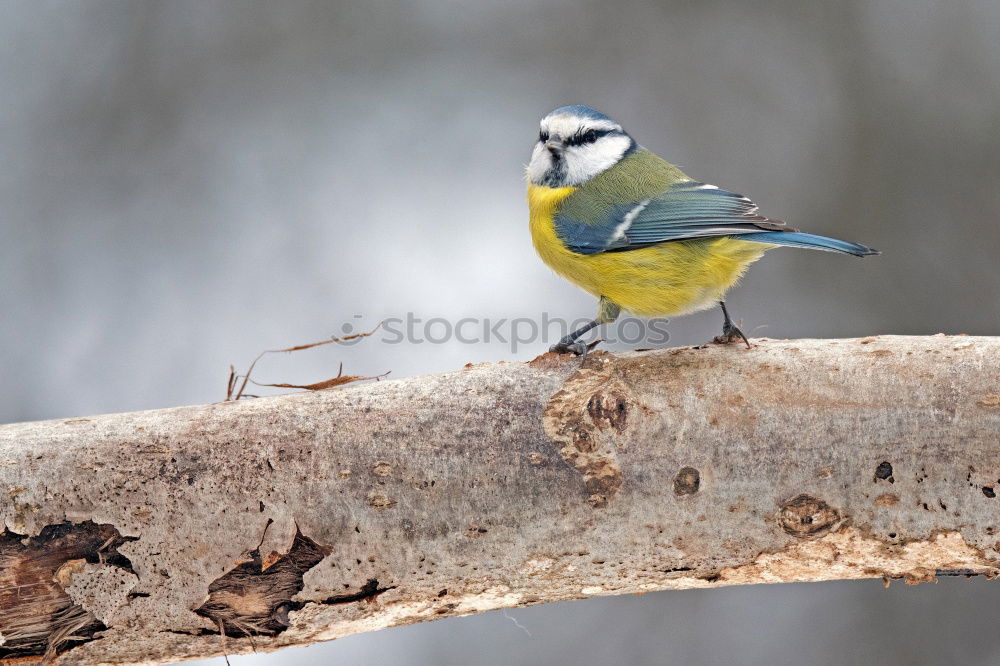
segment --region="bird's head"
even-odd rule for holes
[[[532,184],[553,187],[578,186],[614,165],[638,147],[634,141],[617,122],[594,109],[581,105],[559,107],[541,119],[539,134],[528,169],[528,178]]]

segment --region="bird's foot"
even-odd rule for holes
[[[726,322],[723,327],[722,335],[714,338],[712,342],[715,344],[728,344],[737,343],[741,341],[746,344],[747,348],[751,348],[749,341],[740,328],[731,322]]]
[[[565,354],[570,353],[582,357],[586,357],[588,352],[601,342],[600,338],[588,344],[579,339],[571,340],[563,338],[549,348],[549,352],[553,352],[559,354]]]

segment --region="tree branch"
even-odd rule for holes
[[[946,573],[995,575],[1000,555],[1000,337],[886,337],[857,340],[758,341],[753,349],[713,346],[591,356],[585,361],[546,354],[530,362],[471,366],[457,372],[272,398],[0,427],[0,610],[0,655],[11,657],[61,652],[60,663],[153,662],[301,645],[379,628],[495,609],[591,596],[734,584],[871,577],[920,581]]]

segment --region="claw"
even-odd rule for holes
[[[714,338],[712,343],[719,344],[727,344],[736,343],[742,340],[750,350],[751,346],[749,341],[740,328],[728,321],[723,327],[723,334]]]
[[[559,354],[571,353],[580,357],[586,357],[588,351],[602,341],[599,339],[589,344],[584,343],[580,338],[589,331],[598,326],[601,323],[595,319],[577,330],[570,333],[562,338],[554,345],[550,347],[549,351]]]
[[[571,353],[577,356],[585,357],[590,348],[588,345],[581,340],[577,340],[570,342],[561,340],[549,348],[549,351],[559,354]]]

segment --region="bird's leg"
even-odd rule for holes
[[[749,350],[750,344],[747,338],[737,325],[734,324],[728,312],[724,300],[719,302],[724,316],[723,330],[722,335],[712,339],[715,344],[729,344],[742,340],[746,345]]]
[[[617,304],[601,295],[597,316],[594,320],[561,338],[556,344],[551,346],[549,351],[561,354],[566,353],[572,353],[578,356],[585,356],[591,347],[596,345],[598,341],[589,345],[578,339],[588,332],[601,324],[613,322],[620,313],[620,308]]]
[[[594,328],[601,324],[595,319],[578,329],[561,338],[558,342],[550,347],[548,351],[560,354],[567,353],[572,353],[578,356],[585,356],[588,350],[588,345],[579,338]]]

